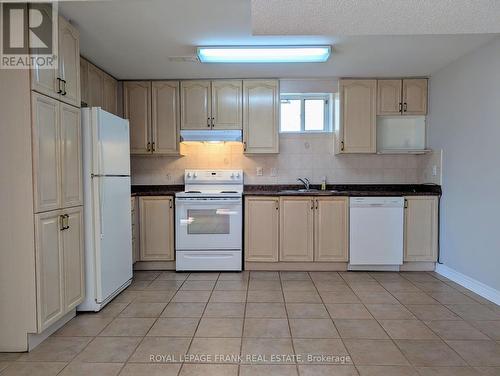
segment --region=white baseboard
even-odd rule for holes
[[[436,268],[435,271],[439,274],[455,282],[479,295],[488,300],[500,306],[500,291],[497,290],[483,283],[465,275],[453,269],[448,267],[443,264],[436,264]]]

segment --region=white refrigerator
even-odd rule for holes
[[[132,248],[130,172],[129,122],[98,107],[92,108],[82,108],[84,183],[85,250],[86,296],[84,302],[77,307],[77,311],[99,311],[132,282]]]

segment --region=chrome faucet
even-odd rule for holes
[[[301,182],[304,186],[306,190],[309,190],[310,188],[310,180],[309,182],[308,178],[297,178],[297,181]]]

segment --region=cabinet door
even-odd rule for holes
[[[88,105],[91,107],[103,107],[103,87],[104,85],[102,71],[93,65],[89,63],[88,66],[88,101],[89,101]]]
[[[280,261],[313,261],[313,223],[314,201],[312,197],[282,197],[280,200]]]
[[[141,261],[153,261],[157,260],[166,261],[170,261],[174,260],[174,232],[173,197],[156,196],[152,197],[139,197],[140,229],[140,238],[141,250],[140,248]]]
[[[115,114],[117,113],[117,88],[118,84],[116,80],[112,77],[107,74],[103,73],[103,109],[108,112]]]
[[[330,197],[326,198],[316,198],[314,225],[315,230],[314,261],[344,262],[348,262],[348,198],[340,197]]]
[[[210,81],[181,81],[181,129],[190,129],[195,130],[204,129],[210,129],[212,123],[211,116],[211,85]]]
[[[428,89],[427,86],[428,84],[427,79],[403,79],[403,115],[427,115],[427,93]]]
[[[376,80],[340,80],[340,87],[341,125],[341,140],[340,153],[376,153]]]
[[[34,194],[35,212],[40,212],[58,209],[61,204],[61,197],[60,148],[60,130],[59,101],[40,94],[32,93],[32,124],[33,146],[33,174]]]
[[[59,32],[58,36],[59,40],[59,76],[63,81],[62,87],[63,91],[60,96],[60,100],[72,105],[79,107],[81,104],[80,79],[80,60],[79,37],[79,32],[63,18],[59,17]]]
[[[255,262],[278,262],[279,216],[279,197],[246,197],[245,202],[245,260]]]
[[[36,266],[37,314],[37,328],[39,333],[48,327],[64,315],[63,269],[63,256],[60,238],[61,238],[61,211],[51,211],[44,213],[35,215],[35,225],[36,239],[35,246]]]
[[[179,150],[180,107],[179,104],[179,81],[156,81],[152,83],[152,138],[153,142],[152,149],[154,154],[178,154]]]
[[[84,271],[84,253],[83,214],[82,206],[63,211],[66,216],[65,223],[66,229],[61,231],[61,243],[63,252],[64,268],[63,266],[64,276],[64,309],[65,313],[74,308],[83,301],[85,292]]]
[[[80,109],[66,104],[60,104],[60,111],[61,143],[61,175],[62,185],[61,189],[62,195],[62,207],[66,208],[76,206],[83,205],[83,191],[82,168],[82,145],[80,115]]]
[[[80,80],[81,102],[87,106],[89,105],[88,90],[88,66],[89,66],[88,62],[84,59],[80,57]]]
[[[438,235],[438,197],[423,197],[407,197],[405,200],[406,205],[405,214],[405,231],[404,236],[405,240],[404,261],[426,261],[433,262],[437,261]]]
[[[279,153],[279,140],[278,136],[279,124],[279,88],[278,81],[274,80],[245,80],[243,83],[243,129],[244,151],[247,153]]]
[[[377,80],[377,115],[400,115],[402,112],[402,101],[401,97],[402,93],[402,80]]]
[[[58,66],[54,69],[46,69],[42,67],[37,64],[37,60],[35,58],[33,66],[30,70],[31,78],[31,89],[57,99],[60,97],[59,90],[58,81],[59,73]],[[40,7],[36,8],[45,14],[42,16],[47,19],[52,19],[53,14],[52,11],[52,7],[47,7],[43,5]],[[27,29],[24,33],[28,33]]]
[[[212,81],[212,123],[214,129],[242,129],[242,81],[238,80],[221,80],[219,81]]]
[[[124,83],[123,95],[124,111],[124,117],[129,120],[130,132],[130,150],[131,154],[147,154],[151,152],[151,82],[145,81],[128,81]]]

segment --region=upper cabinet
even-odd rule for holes
[[[89,102],[88,93],[88,68],[89,64],[84,58],[80,57],[80,80],[81,96],[81,100],[82,104],[88,106]]]
[[[75,106],[80,106],[81,99],[80,86],[80,71],[79,48],[79,32],[63,18],[59,17],[58,42],[58,65],[57,69],[45,69],[35,64],[31,71],[31,89],[36,91]]]
[[[88,66],[88,85],[87,83],[88,91],[88,102],[87,104],[91,107],[102,107],[103,99],[103,90],[104,84],[102,72],[100,69],[89,63]]]
[[[179,136],[180,120],[179,97],[179,81],[126,81],[124,85],[124,117],[130,120],[130,129],[131,154],[142,155],[154,154],[167,155],[175,155],[179,153]]]
[[[65,20],[59,17],[59,77],[62,84],[62,94],[61,92],[60,100],[72,105],[79,107],[81,102],[80,81],[80,59],[79,36],[79,32]]]
[[[222,80],[212,81],[192,80],[192,81],[181,81],[181,129],[186,130],[200,130],[217,129],[221,130],[234,129],[242,129],[242,80]]]
[[[376,122],[377,84],[377,80],[353,79],[342,79],[339,84],[340,100],[340,122],[337,137],[338,144],[336,149],[336,153],[376,153]]]
[[[212,127],[215,129],[242,129],[242,80],[220,80],[218,81],[212,81],[211,88],[212,116]]]
[[[128,81],[124,83],[123,95],[124,117],[129,120],[130,132],[130,154],[146,154],[151,152],[151,91],[151,82],[145,81]]]
[[[211,81],[194,81],[181,81],[181,129],[192,130],[211,129],[212,125],[211,96]]]
[[[403,115],[427,115],[428,87],[428,79],[403,79],[403,89],[402,93],[403,99]]]
[[[152,129],[151,133],[152,151],[155,154],[161,154],[166,155],[179,153],[179,135],[180,121],[179,98],[179,81],[154,81],[152,84],[152,120],[151,125]]]
[[[103,72],[103,95],[102,108],[106,111],[117,115],[117,92],[118,82],[114,78],[107,74]]]
[[[427,79],[382,79],[377,82],[378,87],[377,92],[377,115],[427,115]]]
[[[243,133],[244,149],[245,153],[279,153],[279,84],[277,80],[243,80]]]

